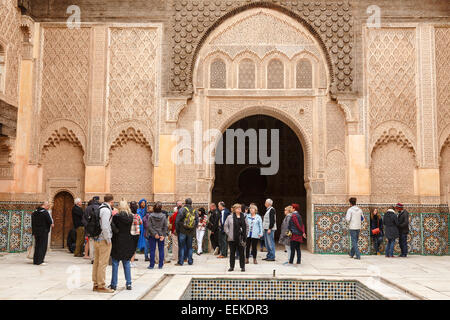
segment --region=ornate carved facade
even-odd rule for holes
[[[422,9],[402,6],[402,1],[314,1],[243,0],[229,1],[185,0],[125,1],[129,10],[105,0],[73,0],[83,10],[80,28],[68,28],[65,7],[46,0],[23,1],[19,9],[16,1],[0,1],[0,46],[5,49],[5,91],[0,90],[0,98],[16,117],[0,117],[4,129],[17,128],[17,137],[8,131],[0,140],[0,200],[41,200],[51,198],[62,189],[84,199],[109,193],[132,200],[142,198],[171,202],[190,195],[198,204],[211,201],[214,188],[231,177],[235,179],[230,189],[239,193],[240,178],[252,176],[249,172],[218,170],[214,164],[204,162],[202,157],[215,156],[219,135],[209,142],[203,135],[210,130],[221,133],[234,124],[255,123],[247,120],[260,116],[270,117],[282,128],[291,130],[301,146],[302,156],[286,160],[285,166],[302,170],[280,172],[265,189],[269,194],[282,180],[297,187],[284,191],[305,190],[305,211],[308,231],[314,232],[313,206],[320,204],[344,204],[352,194],[365,203],[387,203],[400,201],[418,204],[441,204],[450,201],[449,181],[450,93],[449,49],[450,39],[450,6],[447,1],[416,1]],[[174,153],[176,130],[191,135],[191,145]],[[382,13],[381,25],[373,26],[366,8],[374,4],[379,6]],[[177,166],[172,159],[186,156],[192,161]],[[197,154],[197,146],[207,150],[206,154]]]

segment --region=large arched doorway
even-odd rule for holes
[[[52,211],[52,216],[54,224],[54,227],[51,231],[51,248],[65,248],[67,245],[67,237],[69,233],[73,226],[72,217],[72,209],[74,205],[74,197],[69,193],[65,191],[57,193],[54,199],[54,203]]]
[[[212,192],[212,201],[216,203],[223,200],[229,208],[235,203],[243,203],[248,205],[252,202],[257,204],[260,213],[265,214],[264,202],[267,197],[273,199],[275,208],[277,212],[277,223],[278,229],[275,235],[278,240],[280,232],[280,227],[284,217],[284,207],[293,203],[299,203],[301,207],[301,213],[304,224],[306,225],[306,190],[304,184],[304,156],[302,146],[297,136],[291,128],[283,122],[273,117],[265,115],[253,115],[237,121],[228,128],[233,130],[242,129],[245,133],[249,129],[254,129],[258,143],[252,143],[249,138],[245,138],[245,163],[238,163],[238,139],[234,138],[234,163],[226,162],[227,154],[227,134],[224,133],[218,146],[223,146],[222,151],[216,150],[215,180]],[[262,164],[260,155],[261,152],[275,161],[274,152],[278,152],[279,158],[279,167],[275,174],[267,175],[261,174],[260,168],[271,166]],[[260,130],[267,130],[267,152],[261,151],[259,143],[264,131]],[[278,149],[272,150],[271,135],[272,130],[278,130],[279,138],[279,143],[273,145]],[[250,151],[257,155],[257,163],[249,163]]]

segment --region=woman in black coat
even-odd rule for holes
[[[386,247],[386,257],[393,257],[393,253],[394,249],[395,239],[399,237],[398,224],[398,220],[394,210],[393,209],[389,209],[384,216],[384,232],[387,239],[388,239],[388,243]]]
[[[383,240],[384,232],[383,224],[383,220],[380,213],[379,214],[378,209],[374,209],[370,217],[370,232],[372,240],[374,244],[375,254],[380,255],[379,248],[379,247]]]
[[[112,278],[110,288],[116,291],[117,287],[118,269],[121,260],[124,268],[126,282],[126,286],[127,290],[131,290],[131,270],[130,261],[134,254],[136,248],[134,239],[130,232],[133,221],[133,215],[126,201],[121,201],[118,214],[114,215],[112,221],[115,227],[113,227],[112,248],[111,252],[112,262]]]

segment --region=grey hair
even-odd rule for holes
[[[77,203],[81,202],[83,201],[79,198],[77,198],[74,200],[74,204],[79,204]]]
[[[269,198],[265,200],[267,201],[265,202],[268,202],[271,206],[273,204],[273,200]]]

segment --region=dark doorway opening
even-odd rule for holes
[[[51,248],[63,248],[67,247],[67,237],[70,231],[73,227],[72,216],[72,209],[74,205],[74,197],[69,193],[64,191],[57,194],[54,199],[54,204],[52,210],[52,216],[54,224],[54,227],[51,231]]]
[[[212,202],[224,201],[228,209],[235,203],[243,203],[248,206],[251,202],[255,202],[262,217],[266,211],[264,205],[265,199],[270,198],[274,201],[274,207],[277,213],[277,231],[274,238],[279,239],[281,225],[284,218],[284,208],[293,203],[299,203],[303,222],[306,226],[306,190],[304,184],[304,156],[302,146],[295,132],[283,122],[275,118],[264,115],[256,115],[244,118],[231,125],[228,129],[241,129],[245,131],[249,129],[255,129],[257,133],[258,143],[260,138],[260,129],[267,129],[269,138],[267,145],[267,156],[278,150],[271,150],[270,130],[279,129],[279,144],[277,145],[279,154],[279,169],[275,175],[261,175],[260,168],[269,166],[262,164],[259,158],[257,164],[249,164],[249,151],[259,151],[259,144],[250,144],[250,139],[245,138],[245,164],[237,164],[237,139],[233,139],[235,143],[234,150],[235,164],[218,164],[216,156],[214,187],[212,191]],[[223,154],[222,159],[226,159],[227,153],[226,147],[227,143],[225,132],[222,136]]]

